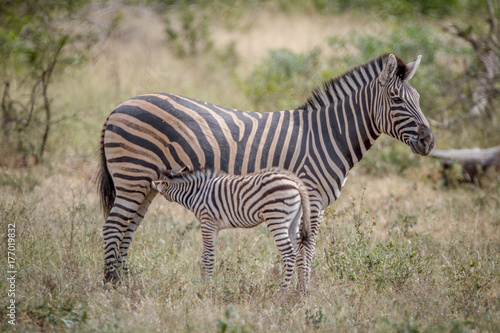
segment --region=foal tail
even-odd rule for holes
[[[311,213],[310,204],[310,200],[307,188],[301,180],[299,183],[299,190],[301,198],[302,214],[302,223],[301,227],[300,234],[301,243],[305,246],[310,245],[311,241],[311,226],[310,217]]]

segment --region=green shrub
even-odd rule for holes
[[[280,49],[278,50],[271,50],[254,68],[248,77],[244,80],[240,80],[241,88],[252,102],[257,111],[273,111],[293,108],[297,106],[307,98],[314,86],[321,80],[320,75],[320,52],[317,48],[307,53],[298,54],[286,49]]]
[[[195,56],[213,49],[213,43],[211,39],[211,32],[209,27],[210,21],[207,11],[196,7],[184,6],[178,11],[174,12],[174,15],[165,16],[167,41],[173,51],[178,57]]]
[[[353,197],[351,207],[346,214],[338,214],[344,221],[347,228],[343,231],[344,235],[339,241],[333,241],[325,248],[325,260],[332,274],[334,274],[336,280],[344,280],[353,281],[368,286],[374,286],[378,289],[384,289],[388,287],[398,287],[406,283],[408,279],[421,275],[430,275],[429,264],[432,257],[423,251],[423,243],[418,237],[410,239],[403,236],[390,236],[382,240],[376,240],[373,236],[373,229],[376,225],[374,218],[369,224],[368,218],[369,212],[362,212],[363,198],[358,208]]]
[[[20,1],[13,1],[7,6],[2,6],[0,13],[0,57],[2,61],[0,68],[1,93],[0,114],[0,154],[4,157],[0,161],[0,165],[17,166],[27,166],[41,161],[47,148],[48,138],[54,124],[62,120],[61,113],[54,110],[52,106],[52,88],[55,74],[59,73],[61,69],[79,64],[94,41],[90,33],[76,33],[69,27],[82,17],[75,18],[71,25],[65,16],[71,16],[77,12],[78,7],[83,6],[87,1],[78,1],[62,2],[50,0],[32,2],[28,5]]]
[[[437,17],[443,17],[465,11],[477,11],[479,6],[471,6],[472,3],[468,1],[452,0],[440,1],[442,0],[426,0],[422,1],[412,0],[399,0],[377,1],[355,0],[356,1],[344,0],[339,0],[335,2],[338,10],[343,11],[356,9],[362,11],[368,12],[372,15],[377,15],[385,18],[389,17],[394,20],[398,20],[402,21],[419,14],[426,16]]]
[[[9,186],[12,190],[21,192],[30,192],[39,184],[39,180],[37,176],[32,169],[25,170],[21,169],[16,172],[0,172],[0,187],[4,187]]]

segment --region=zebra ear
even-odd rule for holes
[[[159,180],[155,181],[152,181],[151,184],[152,188],[157,191],[161,193],[163,190],[165,181]]]
[[[396,57],[392,54],[390,54],[387,59],[387,61],[380,75],[379,76],[379,80],[382,85],[384,85],[394,76],[398,66],[397,63]]]
[[[407,64],[406,66],[407,68],[405,75],[405,80],[409,80],[412,78],[416,71],[419,66],[422,57],[423,56],[419,55],[416,60]]]

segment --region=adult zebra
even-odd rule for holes
[[[115,280],[126,259],[133,235],[157,192],[151,189],[151,181],[157,180],[166,171],[176,172],[186,166],[193,170],[209,168],[232,174],[244,174],[266,168],[279,167],[295,173],[308,187],[311,205],[311,249],[307,250],[309,265],[312,258],[315,241],[324,209],[338,198],[350,170],[365,154],[382,132],[409,145],[414,153],[428,155],[434,146],[434,136],[419,106],[419,94],[409,83],[419,65],[421,56],[408,64],[391,54],[386,54],[325,83],[323,87],[315,90],[305,104],[297,109],[265,113],[256,113],[230,109],[205,102],[172,94],[148,94],[129,99],[117,107],[105,121],[101,135],[100,164],[98,183],[102,206],[107,219],[103,228],[105,269],[105,281]],[[298,262],[297,267],[307,266]]]

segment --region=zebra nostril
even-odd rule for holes
[[[428,128],[423,128],[420,130],[420,134],[417,140],[417,144],[420,150],[422,155],[428,155],[433,148],[434,148],[435,138],[433,132]]]

